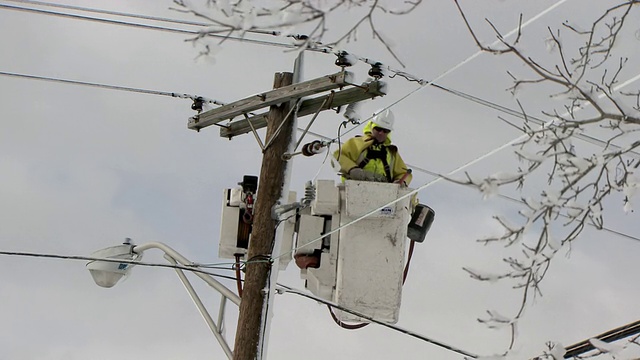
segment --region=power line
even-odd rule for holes
[[[538,125],[544,124],[544,121],[531,115],[526,115],[521,112],[495,103],[490,101],[439,85],[435,81],[444,77],[483,53],[482,49],[475,53],[455,66],[445,71],[434,80],[427,80],[415,76],[403,71],[394,69],[388,66],[385,68],[395,74],[391,78],[399,76],[411,82],[416,82],[421,85],[390,105],[385,108],[391,108],[429,85],[463,98],[519,118],[531,120]],[[547,8],[508,33],[502,38],[506,38],[520,31],[527,26],[554,9],[568,0],[561,0]],[[591,136],[582,134],[574,134],[575,137],[584,141],[604,147],[609,147],[620,151],[621,147],[614,144],[603,141]],[[334,50],[332,46],[326,46],[318,42],[312,45],[317,47],[311,49],[319,50],[324,47],[336,55],[340,55],[340,51]],[[379,65],[381,63],[371,59],[362,57],[355,54],[351,54],[359,60],[371,65]],[[615,90],[619,89],[640,78],[640,73],[638,75],[617,86]],[[640,153],[633,151],[627,152],[636,158],[640,158]],[[498,44],[501,40],[496,40],[492,45]],[[346,134],[355,129],[353,128],[344,133]],[[338,138],[333,138],[332,142],[336,140]],[[357,125],[361,125],[365,122],[363,122]]]
[[[39,6],[43,6],[57,8],[87,12],[100,14],[111,15],[147,20],[194,26],[207,27],[211,26],[211,24],[207,23],[182,20],[146,15],[115,11],[106,10],[84,7],[71,5],[50,3],[41,1],[29,0],[5,0],[5,1],[21,3]],[[277,31],[246,30],[246,32],[267,35],[279,35],[281,34]]]
[[[0,71],[0,75],[56,82],[77,85],[81,85],[102,88],[148,94],[159,95],[196,100],[202,100],[206,102],[222,106],[226,104],[217,100],[207,99],[201,96],[181,93],[152,90],[120,86],[103,84],[41,76]],[[543,124],[545,121],[530,115],[526,116],[520,112],[475,96],[436,84],[431,82],[431,86],[487,107],[500,111],[518,118],[527,119],[539,125]],[[576,134],[575,137],[593,144],[604,147],[608,147],[619,150],[621,147],[614,144],[603,141],[591,136],[583,134]],[[637,158],[640,158],[640,154],[632,150],[627,153]],[[326,139],[335,142],[338,138],[333,138],[323,137]],[[426,173],[437,176],[437,173],[432,173],[427,170],[422,170]],[[343,135],[354,129],[353,127]],[[319,136],[318,134],[310,133]]]
[[[615,230],[613,230],[603,226],[602,227],[598,227],[591,222],[587,222],[587,224],[597,228],[599,230],[611,233],[611,234],[626,238],[630,240],[636,241],[640,242],[640,238],[629,235]],[[523,200],[519,200],[504,194],[499,194],[496,196],[521,204],[527,204]],[[561,213],[556,214],[560,216],[566,218],[570,218],[569,216]]]
[[[233,37],[202,32],[170,28],[103,19],[89,17],[66,13],[55,12],[0,4],[0,7],[4,7],[9,9],[40,13],[42,14],[74,18],[75,19],[105,22],[114,24],[147,28],[149,29],[184,33],[194,35],[206,34],[213,37],[218,37],[222,39],[227,39],[251,42],[256,42],[260,44],[291,48],[296,48],[296,45]],[[22,3],[88,12],[164,22],[187,25],[207,27],[211,24],[144,15],[75,6],[49,3],[31,0],[6,0],[15,2]],[[395,74],[391,77],[399,76],[409,81],[414,81],[424,86],[431,85],[440,89],[449,91],[455,94],[464,94],[462,93],[449,90],[432,82],[410,74],[407,72],[386,66],[386,69]],[[332,53],[338,56],[342,50],[336,50],[333,46],[323,44],[320,42],[310,42],[305,50],[324,53]],[[267,35],[278,36],[282,35],[277,31],[268,31],[254,30],[250,29],[243,32]],[[381,63],[374,59],[351,54],[357,57],[359,61],[372,65]],[[522,25],[524,26],[541,16],[542,13]],[[479,51],[468,59],[469,60],[479,55],[483,51]],[[300,38],[302,35],[289,35],[289,37],[296,38]],[[484,101],[486,104],[491,102]],[[513,31],[507,35],[508,37]]]
[[[640,333],[640,320],[628,324],[614,329],[613,329],[599,335],[592,337],[593,338],[609,343]],[[566,352],[563,358],[567,359],[575,357],[579,355],[595,349],[595,347],[591,344],[590,340],[585,340],[569,346],[565,348]]]
[[[473,95],[437,84],[433,82],[428,83],[435,88],[478,104],[504,113],[524,120],[530,121],[535,124],[541,126],[545,123],[545,121],[534,116],[526,114],[522,112]],[[604,141],[592,136],[584,134],[574,134],[573,136],[576,138],[603,148],[611,148],[615,150],[620,150],[623,148],[610,142]],[[626,153],[640,160],[640,153],[632,150]],[[631,82],[640,79],[640,74],[630,80]],[[326,138],[333,142],[337,140],[337,138]],[[344,135],[355,129],[355,127],[342,134]],[[509,124],[519,129],[521,129],[515,125]],[[358,125],[362,125],[365,121]]]
[[[92,17],[81,15],[38,9],[37,9],[4,4],[0,4],[0,8],[17,11],[29,12],[52,16],[97,22],[126,26],[142,28],[185,34],[196,35],[200,33],[197,31],[187,30],[158,26],[143,24],[120,21],[116,20]]]
[[[106,15],[112,15],[147,20],[159,21],[183,25],[202,26],[211,26],[205,23],[174,19],[138,14],[106,10],[84,7],[71,5],[50,3],[46,2],[29,0],[4,0],[11,2],[56,8],[63,9],[80,11]]]
[[[177,98],[182,98],[194,100],[201,100],[218,105],[225,105],[225,103],[217,100],[207,99],[201,96],[188,94],[145,89],[104,84],[82,81],[57,78],[27,74],[23,74],[11,72],[0,71],[0,75],[37,80],[54,82],[66,84],[86,86],[139,93],[166,96]],[[465,98],[472,99],[481,104],[492,104],[492,108],[500,110],[509,114],[523,116],[515,111],[476,97],[471,96],[455,90],[449,89],[439,85],[433,84],[433,86]],[[337,138],[332,139],[313,132],[308,131],[310,134],[335,142]],[[423,172],[438,176],[438,174],[422,169]],[[353,128],[346,133],[355,129]]]
[[[216,100],[207,99],[200,96],[181,93],[160,91],[112,85],[65,79],[17,73],[0,71],[0,75],[28,79],[54,82],[75,85],[87,86],[115,90],[126,91],[130,92],[165,96],[195,100],[200,99],[200,100],[218,105],[223,105],[225,104]]]
[[[195,31],[119,21],[108,19],[89,17],[80,15],[7,5],[0,4],[0,8],[5,8],[11,10],[15,10],[70,18],[78,20],[83,20],[101,22],[117,25],[137,27],[155,30],[182,33],[192,35],[206,35],[220,38],[222,41],[228,39],[233,40],[294,49],[296,45],[250,39],[233,37],[225,35],[219,35],[208,32]],[[21,3],[58,8],[125,17],[147,20],[166,22],[177,24],[206,27],[212,26],[211,24],[144,15],[76,6],[48,3],[39,1],[25,0],[5,0]],[[323,44],[319,42],[310,42],[305,50],[323,53],[333,53],[337,55],[340,52],[336,50],[332,46]],[[405,72],[387,67],[388,70],[410,81],[416,81],[422,84],[427,82]],[[266,35],[279,36],[282,34],[278,31],[269,31],[250,29],[242,32]],[[380,62],[375,60],[358,56],[359,60],[371,65],[375,64]],[[288,35],[287,37],[298,39],[303,38],[303,35]]]
[[[301,296],[325,304],[329,306],[354,315],[404,334],[435,345],[456,353],[472,358],[476,358],[479,356],[469,352],[419,334],[392,324],[386,323],[351,309],[346,308],[335,303],[326,300],[306,293],[300,290],[278,283],[280,292],[285,293],[289,293]]]
[[[542,126],[545,122],[544,120],[504,106],[483,99],[457,90],[452,89],[433,83],[431,85],[437,88],[452,94],[487,107],[491,108],[515,117],[530,121],[537,125]],[[608,147],[617,150],[621,150],[622,148],[612,143],[606,142],[590,135],[582,134],[574,134],[574,137],[589,143],[600,146],[604,148]],[[640,159],[640,153],[633,151],[629,151],[628,154]],[[640,78],[640,73],[639,75],[628,81],[632,82]],[[627,85],[627,81],[622,85]]]
[[[222,40],[230,40],[257,44],[261,45],[274,46],[292,49],[297,47],[295,45],[291,44],[278,43],[241,37],[241,38],[228,35],[221,35],[198,31],[173,28],[138,23],[134,23],[110,19],[100,18],[74,14],[38,9],[2,4],[0,4],[0,9],[4,9],[27,12],[38,13],[38,14],[54,16],[79,20],[83,20],[101,23],[153,30],[184,34],[199,36],[205,35],[221,39]]]
[[[107,258],[99,258],[87,256],[50,254],[43,253],[8,251],[0,251],[0,255],[13,256],[42,258],[59,259],[67,260],[90,261],[99,261],[119,263],[126,263],[139,266],[155,267],[159,267],[177,269],[194,272],[210,275],[211,276],[235,280],[235,277],[213,273],[199,269],[200,266],[196,264],[190,266],[154,263],[149,263],[132,260]],[[230,268],[215,267],[210,265],[206,268],[213,268],[223,270],[234,270]]]
[[[398,104],[418,92],[422,90],[427,86],[443,78],[457,70],[472,60],[484,53],[483,49],[478,51],[465,59],[456,65],[448,69],[434,79],[426,82],[420,82],[421,86],[408,93],[385,108],[387,109]],[[538,19],[554,9],[558,6],[567,1],[568,0],[561,0],[550,6],[530,19],[523,23],[506,34],[502,38],[506,39],[512,35],[517,33]],[[490,45],[491,46],[501,43],[500,38]]]

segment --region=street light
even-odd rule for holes
[[[107,261],[91,261],[86,265],[95,283],[101,287],[110,288],[114,286],[123,276],[127,274],[134,265],[131,261],[139,261],[142,257],[142,252],[138,253],[133,251],[134,245],[131,244],[131,239],[127,238],[123,244],[99,250],[92,253],[91,257],[103,259],[125,260],[125,262]]]
[[[223,350],[230,360],[233,356],[233,352],[222,335],[224,319],[224,312],[227,299],[239,307],[240,297],[216,280],[210,275],[199,272],[192,272],[197,276],[222,295],[218,316],[216,325],[215,323],[183,271],[183,267],[190,267],[193,263],[166,244],[156,242],[152,242],[140,245],[134,245],[128,237],[122,245],[110,247],[93,252],[90,256],[97,259],[89,262],[86,266],[96,284],[102,287],[108,288],[112,287],[125,275],[129,272],[142,257],[143,251],[154,248],[163,251],[165,259],[174,266],[177,274],[206,323],[220,344]],[[116,260],[123,260],[122,263]]]

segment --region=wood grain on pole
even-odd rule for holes
[[[263,309],[265,302],[265,296],[264,289],[268,288],[267,283],[271,266],[268,260],[271,256],[275,234],[276,221],[271,217],[271,210],[281,196],[287,162],[282,159],[282,155],[287,152],[291,139],[294,123],[291,118],[284,119],[290,108],[289,101],[282,104],[271,106],[267,122],[267,139],[271,138],[282,121],[286,121],[280,132],[268,148],[264,150],[257,194],[257,200],[254,211],[253,225],[247,258],[246,272],[234,349],[234,360],[252,360],[256,359],[263,319],[266,313]],[[274,88],[278,88],[292,84],[293,73],[276,73],[274,81]]]

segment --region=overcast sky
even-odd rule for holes
[[[229,261],[216,257],[223,189],[236,186],[243,175],[260,173],[260,148],[251,134],[225,140],[213,126],[198,132],[187,129],[187,119],[194,114],[189,99],[51,82],[0,75],[0,250],[86,256],[98,249],[119,244],[127,236],[139,244],[154,241],[166,243],[194,262],[213,264]],[[80,261],[4,256],[0,257],[0,359],[221,359],[225,356],[171,269],[137,267],[125,281],[110,289],[98,288]],[[226,40],[213,60],[202,61],[186,35],[23,12],[0,8],[0,72],[48,77],[164,92],[186,93],[229,102],[271,89],[275,72],[291,71],[296,53],[277,46]],[[509,317],[518,310],[520,293],[505,283],[480,283],[470,278],[462,266],[496,272],[506,269],[500,259],[510,250],[479,245],[475,240],[499,231],[492,215],[515,216],[519,206],[499,198],[483,199],[481,193],[443,180],[419,193],[420,200],[434,208],[438,216],[425,242],[417,246],[404,290],[399,326],[474,354],[487,355],[504,352],[510,341],[508,329],[492,330],[477,322],[489,308]],[[541,353],[547,340],[568,345],[639,319],[638,241],[587,227],[577,242],[557,255],[542,287],[543,296],[536,299],[519,324],[514,359],[527,359]],[[419,84],[397,77],[387,78],[388,96],[363,103],[363,115],[392,104],[397,126],[391,136],[408,164],[437,173],[447,173],[522,135],[497,118],[506,115],[432,87],[419,88]],[[523,66],[512,58],[484,54],[467,60],[478,51],[452,1],[425,1],[415,12],[404,16],[378,16],[376,21],[409,73],[510,108],[517,108],[514,98],[505,89],[512,85],[506,71],[524,72]],[[353,332],[336,327],[324,305],[287,293],[276,297],[268,351],[269,359],[462,359],[461,355],[380,326],[373,325]],[[548,26],[556,29],[565,19],[586,28],[615,0],[460,1],[486,44],[495,40],[485,17],[506,33],[517,26],[519,13],[526,20],[561,2],[525,29],[522,47],[543,59]],[[195,20],[169,9],[171,1],[59,1],[59,3],[130,13]],[[305,182],[320,172],[320,178],[339,180],[329,165],[321,157],[295,158],[291,186],[300,194]],[[360,56],[378,60],[399,70],[403,67],[363,28],[356,42],[344,43],[344,48]],[[624,214],[621,202],[613,202],[607,213],[605,226],[634,237],[640,236],[638,212]],[[465,169],[474,175],[485,176],[517,165],[509,148]],[[332,54],[305,53],[304,80],[340,71]],[[343,117],[327,110],[310,130],[334,138]],[[534,113],[559,106],[538,90],[521,96]],[[280,274],[280,282],[299,289],[305,287],[294,265]],[[216,312],[219,295],[193,279],[212,313]],[[636,61],[640,54],[640,39],[628,36],[622,51]],[[334,33],[347,27],[358,15],[346,13],[330,24]],[[227,335],[232,343],[237,314],[233,306],[227,306]],[[361,63],[351,68],[358,81],[366,81],[368,66]],[[414,188],[434,179],[425,172],[414,171]],[[640,13],[636,7],[629,22],[632,32],[639,31]],[[192,29],[188,27],[119,17],[123,21]],[[145,261],[163,263],[162,253],[146,252]],[[286,38],[259,37],[269,43],[289,43]],[[629,66],[626,79],[637,75],[637,66]],[[2,0],[5,5],[35,7]],[[303,127],[309,118],[298,120]]]

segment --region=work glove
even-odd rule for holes
[[[376,179],[375,174],[357,167],[355,167],[350,170],[348,174],[350,179],[354,180],[365,181],[376,181]]]
[[[397,184],[398,184],[402,187],[408,187],[407,183],[405,181],[397,180],[393,182]]]
[[[400,184],[401,187],[408,187],[408,185],[405,179],[412,173],[412,171],[411,169],[407,169],[407,172],[403,174],[403,176],[399,179],[394,181],[394,183]]]
[[[387,177],[385,175],[376,173],[374,175],[373,173],[374,179],[373,181],[380,182],[388,182]]]

